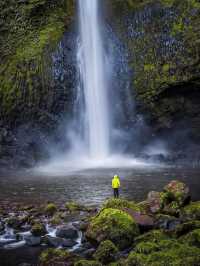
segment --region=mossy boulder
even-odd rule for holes
[[[189,221],[184,223],[177,226],[175,230],[175,234],[178,238],[179,237],[190,232],[191,231],[196,229],[200,229],[200,221],[196,220],[192,220],[194,221]]]
[[[129,201],[125,199],[120,198],[118,199],[114,199],[112,198],[108,200],[103,204],[102,208],[106,208],[121,209],[127,208],[132,210],[135,211],[141,211],[142,209],[142,207],[138,205],[138,204],[133,201]]]
[[[53,203],[50,203],[46,205],[45,209],[45,213],[50,216],[53,216],[57,210],[57,206]]]
[[[174,202],[176,202],[178,206],[183,206],[188,199],[189,197],[189,189],[187,185],[182,182],[175,180],[174,180],[169,183],[169,184],[164,187],[164,191],[168,193],[172,198]]]
[[[189,205],[185,206],[182,212],[182,217],[188,219],[200,220],[200,201],[196,201],[198,202],[191,202]]]
[[[42,252],[40,256],[39,260],[42,266],[57,265],[66,265],[64,264],[68,262],[67,261],[71,260],[71,255],[68,251],[60,249],[55,249],[51,248]]]
[[[55,214],[51,219],[50,221],[51,225],[55,225],[53,226],[57,225],[60,225],[62,222],[62,220],[59,214]]]
[[[149,254],[155,251],[158,251],[159,249],[159,244],[158,244],[154,242],[146,241],[148,242],[142,242],[136,245],[135,250],[138,253],[145,254]]]
[[[86,207],[85,207],[80,204],[76,202],[71,201],[73,202],[68,202],[65,204],[65,208],[69,211],[71,212],[84,211],[86,210]]]
[[[94,255],[94,258],[98,261],[100,261],[103,265],[115,261],[117,253],[118,253],[118,249],[117,248],[110,240],[106,240],[106,241],[101,242]]]
[[[123,249],[129,246],[133,241],[135,237],[139,235],[139,230],[137,225],[133,218],[128,214],[120,210],[109,208],[105,209],[104,209],[99,213],[92,219],[88,228],[86,232],[86,237],[90,240],[94,241],[98,243],[105,240],[111,240],[118,248]]]
[[[180,238],[179,240],[183,243],[187,243],[189,245],[195,246],[200,248],[200,229],[196,229],[181,237]]]
[[[73,265],[75,266],[104,266],[99,262],[90,260],[86,260],[82,259],[84,260],[80,260]]]
[[[135,239],[135,243],[148,242],[155,243],[159,244],[162,240],[168,240],[169,238],[169,237],[164,231],[160,230],[153,230],[149,232],[139,236],[136,238]]]
[[[141,248],[135,248],[135,250],[129,254],[128,258],[125,264],[127,266],[164,266],[169,266],[167,265],[176,266],[180,266],[185,265],[192,266],[200,264],[200,248],[192,247],[187,244],[182,244],[174,239],[170,240],[163,240],[157,245],[150,245],[150,243],[146,244],[145,242],[140,243],[139,246]]]
[[[36,237],[42,236],[46,234],[47,232],[44,224],[40,223],[36,223],[32,226],[31,231],[32,235]]]

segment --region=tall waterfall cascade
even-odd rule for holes
[[[81,84],[81,88],[84,92],[85,113],[84,120],[84,134],[85,140],[88,145],[88,152],[90,157],[94,159],[101,159],[109,156],[110,152],[110,143],[109,139],[110,135],[110,123],[108,99],[108,89],[104,63],[104,55],[102,39],[100,29],[98,0],[79,0],[79,18],[80,40],[80,45],[78,55],[78,60],[80,72]]]
[[[114,113],[120,105],[120,111],[122,105],[122,100],[116,90],[116,86],[112,88],[111,84],[113,69],[108,63],[109,56],[112,57],[112,52],[108,55],[105,50],[105,45],[109,44],[104,39],[104,34],[102,34],[102,25],[101,18],[99,13],[101,0],[77,0],[78,4],[79,28],[77,42],[77,83],[74,99],[74,111],[71,115],[70,123],[67,124],[67,139],[66,143],[70,143],[70,148],[66,151],[62,152],[56,151],[53,146],[50,151],[52,156],[48,163],[37,168],[37,171],[44,172],[50,174],[65,174],[86,169],[109,168],[121,168],[144,167],[147,163],[138,160],[115,147],[116,143],[122,147],[126,141],[127,131],[121,128],[115,129],[115,123],[120,121],[118,113]]]

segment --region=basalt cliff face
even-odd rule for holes
[[[77,19],[75,13],[76,1],[72,0],[8,0],[10,1],[0,0],[0,106],[0,159],[1,165],[16,165],[33,166],[35,162],[48,155],[45,149],[52,140],[59,143],[64,131],[60,128],[61,122],[71,115],[74,102],[74,94],[76,90],[76,29]],[[143,116],[146,124],[152,134],[168,140],[168,144],[172,144],[174,150],[181,149],[186,139],[196,145],[200,142],[200,23],[200,2],[196,0],[145,0],[141,1],[133,0],[102,0],[101,3],[107,24],[117,38],[126,48],[131,81],[132,97],[136,99],[136,113]]]
[[[58,126],[63,114],[69,112],[72,103],[71,99],[73,90],[74,65],[73,60],[74,36],[73,23],[75,16],[75,5],[73,1],[69,0],[62,0],[58,1],[52,0],[0,0],[0,54],[1,58],[0,67],[0,157],[2,164],[10,165],[10,158],[16,157],[16,164],[32,165],[41,155],[41,151],[48,143],[50,137]]]
[[[186,139],[195,143],[199,143],[200,129],[200,23],[200,2],[197,0],[182,0],[138,1],[132,0],[126,1],[104,0],[106,18],[108,23],[111,24],[118,36],[127,47],[129,52],[129,66],[133,70],[132,83],[133,91],[137,99],[136,111],[143,114],[147,124],[151,126],[157,135],[164,136],[171,142],[171,136],[175,141],[177,147],[184,146]]]

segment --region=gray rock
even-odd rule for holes
[[[94,253],[95,253],[95,249],[93,248],[89,248],[91,249],[87,249],[82,253],[83,257],[87,258],[88,259],[92,258]]]
[[[41,241],[41,237],[37,237],[30,235],[32,236],[25,236],[25,238],[24,238],[26,242],[27,245],[30,246],[36,246],[40,245]]]
[[[69,239],[76,239],[78,236],[78,232],[76,228],[73,227],[75,226],[67,225],[63,225],[65,226],[61,226],[57,228],[56,232],[56,236],[59,237]]]
[[[62,246],[67,248],[71,248],[77,244],[77,242],[71,239],[63,239],[63,241]]]
[[[48,245],[49,246],[54,247],[58,247],[62,245],[63,244],[63,240],[65,240],[59,237],[54,237],[47,235],[42,238],[42,242]]]

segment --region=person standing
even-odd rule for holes
[[[112,180],[112,186],[114,194],[114,198],[119,198],[119,193],[120,183],[120,179],[118,175],[114,175],[113,179]]]

